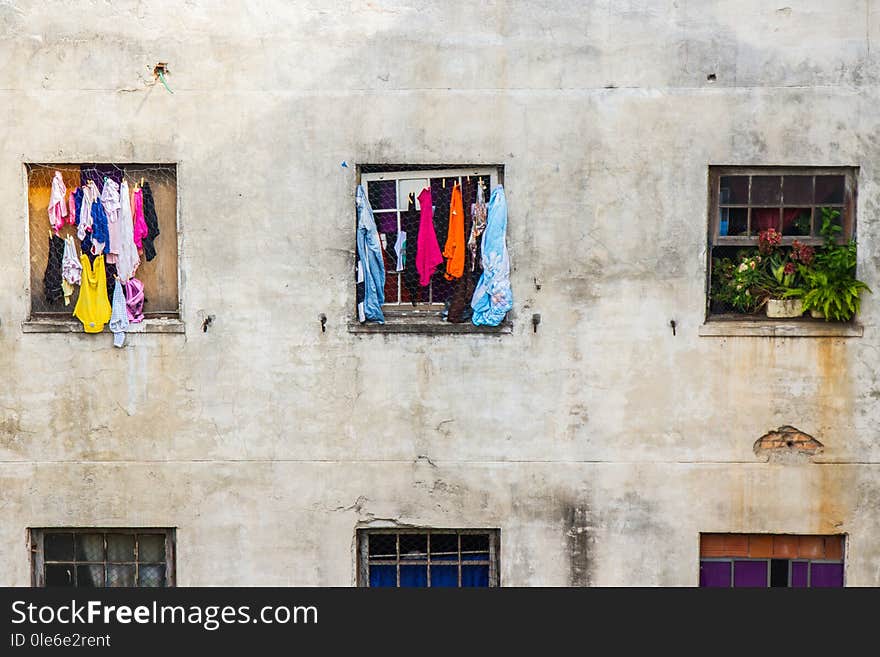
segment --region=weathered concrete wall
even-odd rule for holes
[[[353,538],[357,523],[394,522],[429,526],[502,528],[501,578],[505,585],[695,585],[699,532],[848,533],[847,584],[880,585],[880,519],[873,503],[880,489],[878,305],[870,295],[863,304],[864,338],[699,338],[705,299],[707,170],[709,164],[858,165],[859,275],[878,291],[878,54],[880,15],[869,0],[767,2],[429,2],[423,1],[0,2],[0,201],[0,540],[0,584],[25,585],[29,580],[27,526],[177,526],[179,584],[349,585],[355,581]],[[514,334],[502,336],[352,336],[355,163],[503,163],[510,214]],[[25,162],[117,161],[178,163],[181,299],[186,335],[130,335],[125,350],[114,350],[109,335],[23,334],[29,306]],[[787,423],[821,440],[825,451],[805,466],[762,463],[751,449],[756,438]],[[157,61],[169,62],[171,95],[151,77]],[[537,334],[528,322],[532,311],[543,314]],[[208,313],[217,318],[206,333],[200,324]]]

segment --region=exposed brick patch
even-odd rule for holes
[[[794,427],[785,425],[762,436],[754,443],[753,448],[756,455],[765,461],[800,462],[811,459],[815,455],[822,452],[824,446],[818,440]]]

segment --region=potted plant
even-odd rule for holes
[[[799,280],[798,270],[792,254],[784,253],[781,248],[782,235],[772,227],[759,233],[758,240],[758,249],[760,254],[764,256],[769,275],[768,296],[766,306],[766,315],[771,318],[789,318],[800,317],[804,312],[803,300],[799,298],[792,298],[787,293],[793,289],[797,289]]]
[[[795,243],[800,252],[798,268],[803,284],[785,292],[786,297],[802,299],[804,310],[810,310],[813,316],[824,316],[826,321],[848,321],[859,311],[861,294],[866,291],[871,293],[870,288],[863,282],[855,278],[856,260],[856,242],[852,238],[847,244],[838,244],[838,236],[842,229],[836,222],[840,211],[823,207],[821,233],[826,242],[813,254],[811,248]]]

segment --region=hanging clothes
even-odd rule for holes
[[[445,279],[450,280],[461,278],[464,272],[466,243],[465,245],[464,216],[461,188],[460,183],[455,183],[453,187],[449,215],[450,213],[448,233],[443,256],[448,259],[446,268]]]
[[[121,205],[120,200],[120,188],[116,181],[111,178],[107,178],[104,183],[103,189],[101,195],[101,204],[107,217],[108,234],[106,263],[114,265],[117,261],[120,248],[120,225],[119,221]]]
[[[132,193],[131,203],[133,218],[133,236],[134,242],[138,250],[143,249],[143,238],[148,236],[149,231],[144,218],[143,201],[143,190],[138,187]]]
[[[71,196],[73,202],[74,212],[74,224],[79,227],[80,221],[80,216],[82,204],[83,192],[83,187],[76,187]]]
[[[447,321],[453,323],[470,322],[472,314],[470,303],[478,276],[473,272],[472,261],[472,254],[466,245],[463,250],[465,256],[462,277],[451,282],[452,289],[449,298]],[[462,205],[464,213],[464,228],[463,233],[466,237],[472,233],[472,207],[476,192],[477,178],[468,177],[463,180],[461,185]]]
[[[428,285],[437,266],[443,263],[443,259],[434,229],[433,218],[432,193],[430,188],[424,188],[418,197],[420,208],[420,219],[416,260],[416,267],[419,277],[419,284],[423,287]]]
[[[62,286],[64,297],[65,305],[69,305],[74,288],[73,286],[81,284],[82,268],[76,249],[75,243],[72,236],[67,236],[64,240],[64,248],[61,271],[62,273]]]
[[[144,319],[143,310],[144,300],[145,302],[143,282],[136,278],[130,278],[124,286],[126,298],[127,315],[130,323],[139,323]]]
[[[77,208],[76,201],[75,197],[76,189],[71,189],[68,195],[68,205],[67,224],[72,225],[76,225],[76,216]]]
[[[91,205],[92,230],[91,231],[91,246],[90,250],[93,255],[105,254],[109,254],[110,245],[109,247],[108,219],[99,196]],[[95,185],[91,181],[90,185]]]
[[[156,252],[154,242],[160,233],[158,219],[156,212],[154,198],[148,181],[142,186],[143,200],[143,210],[145,223],[148,231],[146,237],[142,238],[142,244],[146,260],[149,261],[156,257]]]
[[[117,260],[117,271],[120,278],[124,283],[133,276],[140,263],[140,259],[137,248],[134,242],[133,229],[133,221],[129,190],[127,181],[123,180],[119,191],[120,199],[119,228],[118,234],[119,242],[119,250]]]
[[[481,269],[481,259],[480,254],[481,238],[486,226],[487,220],[487,207],[484,198],[484,192],[481,178],[476,187],[476,200],[471,206],[472,226],[468,242],[468,247],[471,253],[471,271],[477,271]]]
[[[384,323],[384,315],[382,309],[384,302],[384,291],[386,274],[381,244],[370,204],[362,185],[358,185],[356,193],[356,202],[358,217],[357,240],[357,247],[358,259],[361,264],[364,283],[363,312],[364,321],[368,320]]]
[[[489,202],[487,224],[482,239],[482,259],[483,273],[474,292],[471,303],[473,309],[472,324],[495,326],[499,325],[513,305],[512,292],[509,279],[510,265],[506,243],[507,209],[503,187],[499,185],[493,189]]]
[[[66,193],[67,189],[62,176],[61,172],[56,170],[51,183],[51,188],[48,209],[48,215],[51,229],[57,232],[63,227],[64,219],[68,214],[68,206],[66,200]]]
[[[95,258],[94,265],[90,264],[87,254],[81,254],[80,259],[83,270],[82,282],[78,299],[73,313],[83,324],[83,328],[86,333],[97,333],[102,331],[104,326],[111,318],[112,310],[107,293],[107,283],[105,269],[104,256],[100,255]]]
[[[91,251],[91,242],[90,235],[93,227],[92,208],[92,204],[98,199],[100,195],[94,181],[89,181],[86,185],[81,188],[82,192],[80,208],[78,215],[78,220],[77,237],[82,243],[82,249],[85,251]]]
[[[129,323],[125,298],[122,284],[117,277],[115,282],[109,327],[114,336],[113,341],[114,346],[120,348],[124,345],[125,337],[125,332],[129,327]]]
[[[406,243],[403,276],[403,283],[409,294],[411,302],[414,306],[419,299],[421,290],[419,286],[419,275],[416,265],[416,259],[418,241],[420,218],[419,212],[416,208],[415,194],[410,193],[408,200],[408,209],[401,213],[401,224],[402,230],[406,235]]]
[[[52,234],[49,239],[48,254],[47,263],[43,278],[44,286],[44,295],[45,299],[49,304],[53,304],[64,296],[64,292],[62,284],[62,264],[64,253],[65,242],[61,237],[56,234]]]

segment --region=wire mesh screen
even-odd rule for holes
[[[492,187],[497,183],[497,169],[486,168],[452,169],[442,168],[399,171],[394,170],[365,174],[363,181],[374,216],[383,250],[386,278],[384,293],[386,307],[409,307],[434,312],[452,322],[463,322],[470,319],[470,299],[482,272],[480,245],[486,218],[486,209]]]
[[[164,587],[168,585],[167,572],[169,555],[166,547],[167,533],[154,531],[147,533],[120,531],[75,530],[71,531],[46,531],[43,535],[42,545],[43,583],[47,586],[90,587]]]
[[[79,291],[78,285],[65,283],[63,264],[66,237],[72,240],[77,263],[82,252],[94,260],[91,226],[85,227],[92,220],[83,216],[82,195],[92,184],[105,212],[113,212],[113,207],[103,200],[105,182],[112,179],[119,187],[124,180],[129,191],[129,202],[133,209],[139,202],[148,232],[141,240],[136,239],[140,263],[134,274],[144,286],[144,315],[148,317],[176,316],[179,307],[177,265],[177,185],[175,165],[145,164],[84,163],[80,164],[27,164],[31,290],[31,314],[37,316],[70,316],[75,307]],[[116,271],[112,256],[105,254],[108,298],[112,300]]]

